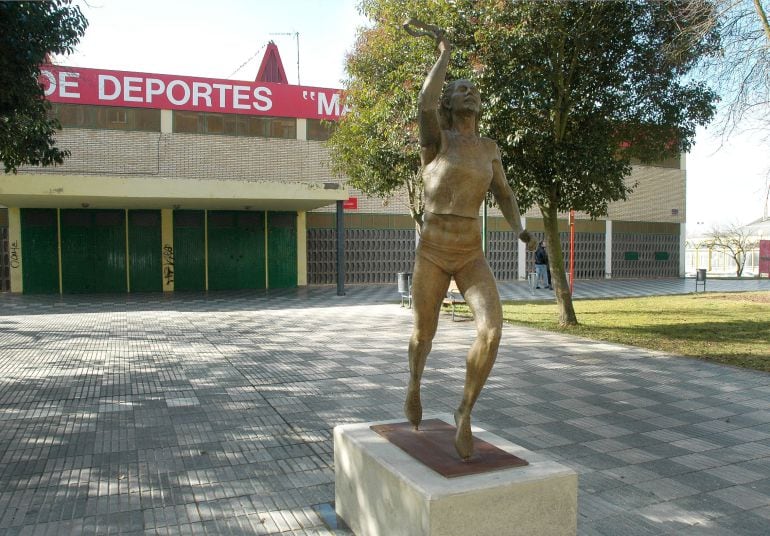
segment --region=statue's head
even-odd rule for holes
[[[451,129],[453,120],[453,114],[473,114],[475,118],[476,132],[479,133],[479,121],[481,113],[481,101],[479,91],[474,83],[466,79],[459,79],[448,83],[445,85],[440,102],[439,113],[442,129]]]

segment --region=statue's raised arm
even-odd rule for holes
[[[422,164],[426,165],[434,159],[440,148],[441,142],[441,123],[438,115],[442,90],[445,80],[451,53],[451,45],[446,37],[446,31],[434,25],[424,23],[416,19],[411,18],[403,24],[404,30],[412,36],[417,37],[427,36],[436,40],[439,56],[425,80],[418,97],[418,112],[419,138]]]

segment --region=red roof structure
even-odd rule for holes
[[[261,63],[255,81],[258,82],[264,82],[288,84],[288,80],[280,56],[277,45],[271,40],[267,46]]]

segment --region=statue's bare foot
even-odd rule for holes
[[[471,422],[470,415],[464,415],[457,411],[454,414],[456,426],[455,448],[459,455],[465,460],[469,459],[473,453],[473,440],[471,430]]]
[[[422,409],[419,386],[415,387],[410,386],[408,389],[404,409],[405,414],[410,423],[417,429],[422,419]]]

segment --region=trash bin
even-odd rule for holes
[[[703,291],[705,292],[706,285],[707,269],[697,269],[696,274],[696,284],[695,291],[698,292],[698,286],[701,285],[703,286]]]

